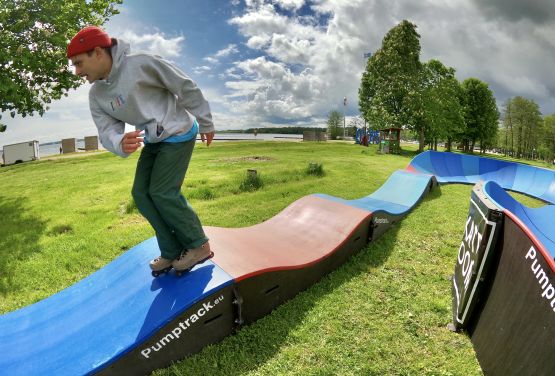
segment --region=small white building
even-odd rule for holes
[[[3,145],[3,164],[8,165],[30,161],[36,160],[40,159],[39,150],[39,142],[35,140],[33,141],[25,142],[8,145]]]

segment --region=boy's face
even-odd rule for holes
[[[75,74],[81,77],[86,79],[89,83],[93,83],[95,81],[99,79],[104,79],[104,69],[102,68],[101,53],[96,49],[89,52],[76,55],[70,58],[71,62],[75,69]]]

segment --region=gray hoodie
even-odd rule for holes
[[[197,119],[200,133],[207,133],[214,130],[210,108],[197,85],[187,76],[172,64],[158,56],[142,53],[130,54],[129,44],[119,39],[117,44],[112,47],[112,69],[107,79],[94,81],[89,93],[89,101],[91,113],[98,130],[101,143],[108,150],[123,157],[129,156],[122,149],[121,142],[125,129],[125,123],[132,125],[138,130],[145,130],[145,138],[150,143],[160,142],[171,136],[186,133],[192,128],[195,118]]]

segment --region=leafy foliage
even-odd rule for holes
[[[446,67],[438,60],[431,60],[423,65],[423,90],[426,130],[426,138],[433,141],[439,139],[447,140],[447,149],[450,150],[452,141],[463,132],[465,125],[461,101],[463,93],[460,85],[454,75],[456,71],[452,68]],[[437,142],[435,142],[434,147],[437,151]]]
[[[416,25],[404,20],[389,31],[383,39],[382,47],[373,54],[368,60],[366,70],[363,74],[359,94],[359,103],[360,111],[368,122],[374,127],[380,129],[390,127],[401,127],[406,125],[410,128],[416,127],[422,116],[422,107],[420,95],[420,74],[422,67],[419,58],[421,48],[419,40],[420,36],[416,30]]]
[[[359,91],[359,109],[372,128],[381,129],[391,127],[408,129],[418,134],[420,152],[424,149],[426,141],[432,143],[436,149],[438,139],[447,141],[448,151],[453,141],[461,141],[466,151],[473,150],[475,142],[480,142],[482,149],[493,146],[496,137],[499,114],[493,96],[487,84],[476,79],[467,79],[462,86],[455,77],[455,69],[444,66],[438,59],[422,64],[419,59],[420,51],[420,36],[416,30],[416,25],[404,20],[388,32],[384,38],[381,47],[368,60],[366,70],[363,74]]]
[[[113,15],[119,13],[115,8],[115,4],[121,4],[122,0],[77,0],[55,1],[33,0],[0,0],[0,112],[8,111],[13,118],[17,112],[23,116],[32,115],[37,112],[42,116],[52,100],[56,100],[67,94],[68,90],[79,86],[83,81],[72,73],[66,55],[66,46],[70,39],[78,30],[87,25],[101,25]]]
[[[555,114],[552,114],[545,117],[543,127],[542,137],[539,144],[539,153],[542,158],[547,161],[551,163],[555,160]]]
[[[463,103],[466,128],[460,138],[463,143],[465,151],[472,152],[476,141],[480,141],[480,147],[483,150],[494,145],[498,128],[499,112],[492,92],[489,88],[488,84],[476,78],[469,78],[462,82],[463,94]]]
[[[507,154],[521,158],[533,158],[536,154],[536,152],[539,148],[546,157],[550,154],[550,144],[543,141],[550,138],[550,130],[547,125],[549,122],[546,117],[545,129],[539,106],[532,100],[517,96],[506,101],[504,105],[504,111],[503,128],[499,137],[498,144],[503,151]],[[543,150],[540,146],[544,146]]]
[[[334,110],[329,113],[327,122],[329,138],[334,140],[341,136],[343,131],[342,128],[343,119],[343,115],[341,112]]]

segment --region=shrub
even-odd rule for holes
[[[323,164],[314,162],[309,162],[309,163],[306,170],[305,171],[307,175],[311,175],[320,177],[324,175]]]
[[[255,191],[259,189],[263,186],[263,182],[260,176],[260,175],[255,172],[247,171],[247,172],[243,180],[240,185],[239,190],[243,192],[250,192]]]
[[[207,200],[211,200],[215,198],[215,195],[210,188],[206,187],[201,187],[189,193],[188,197],[192,199]]]

